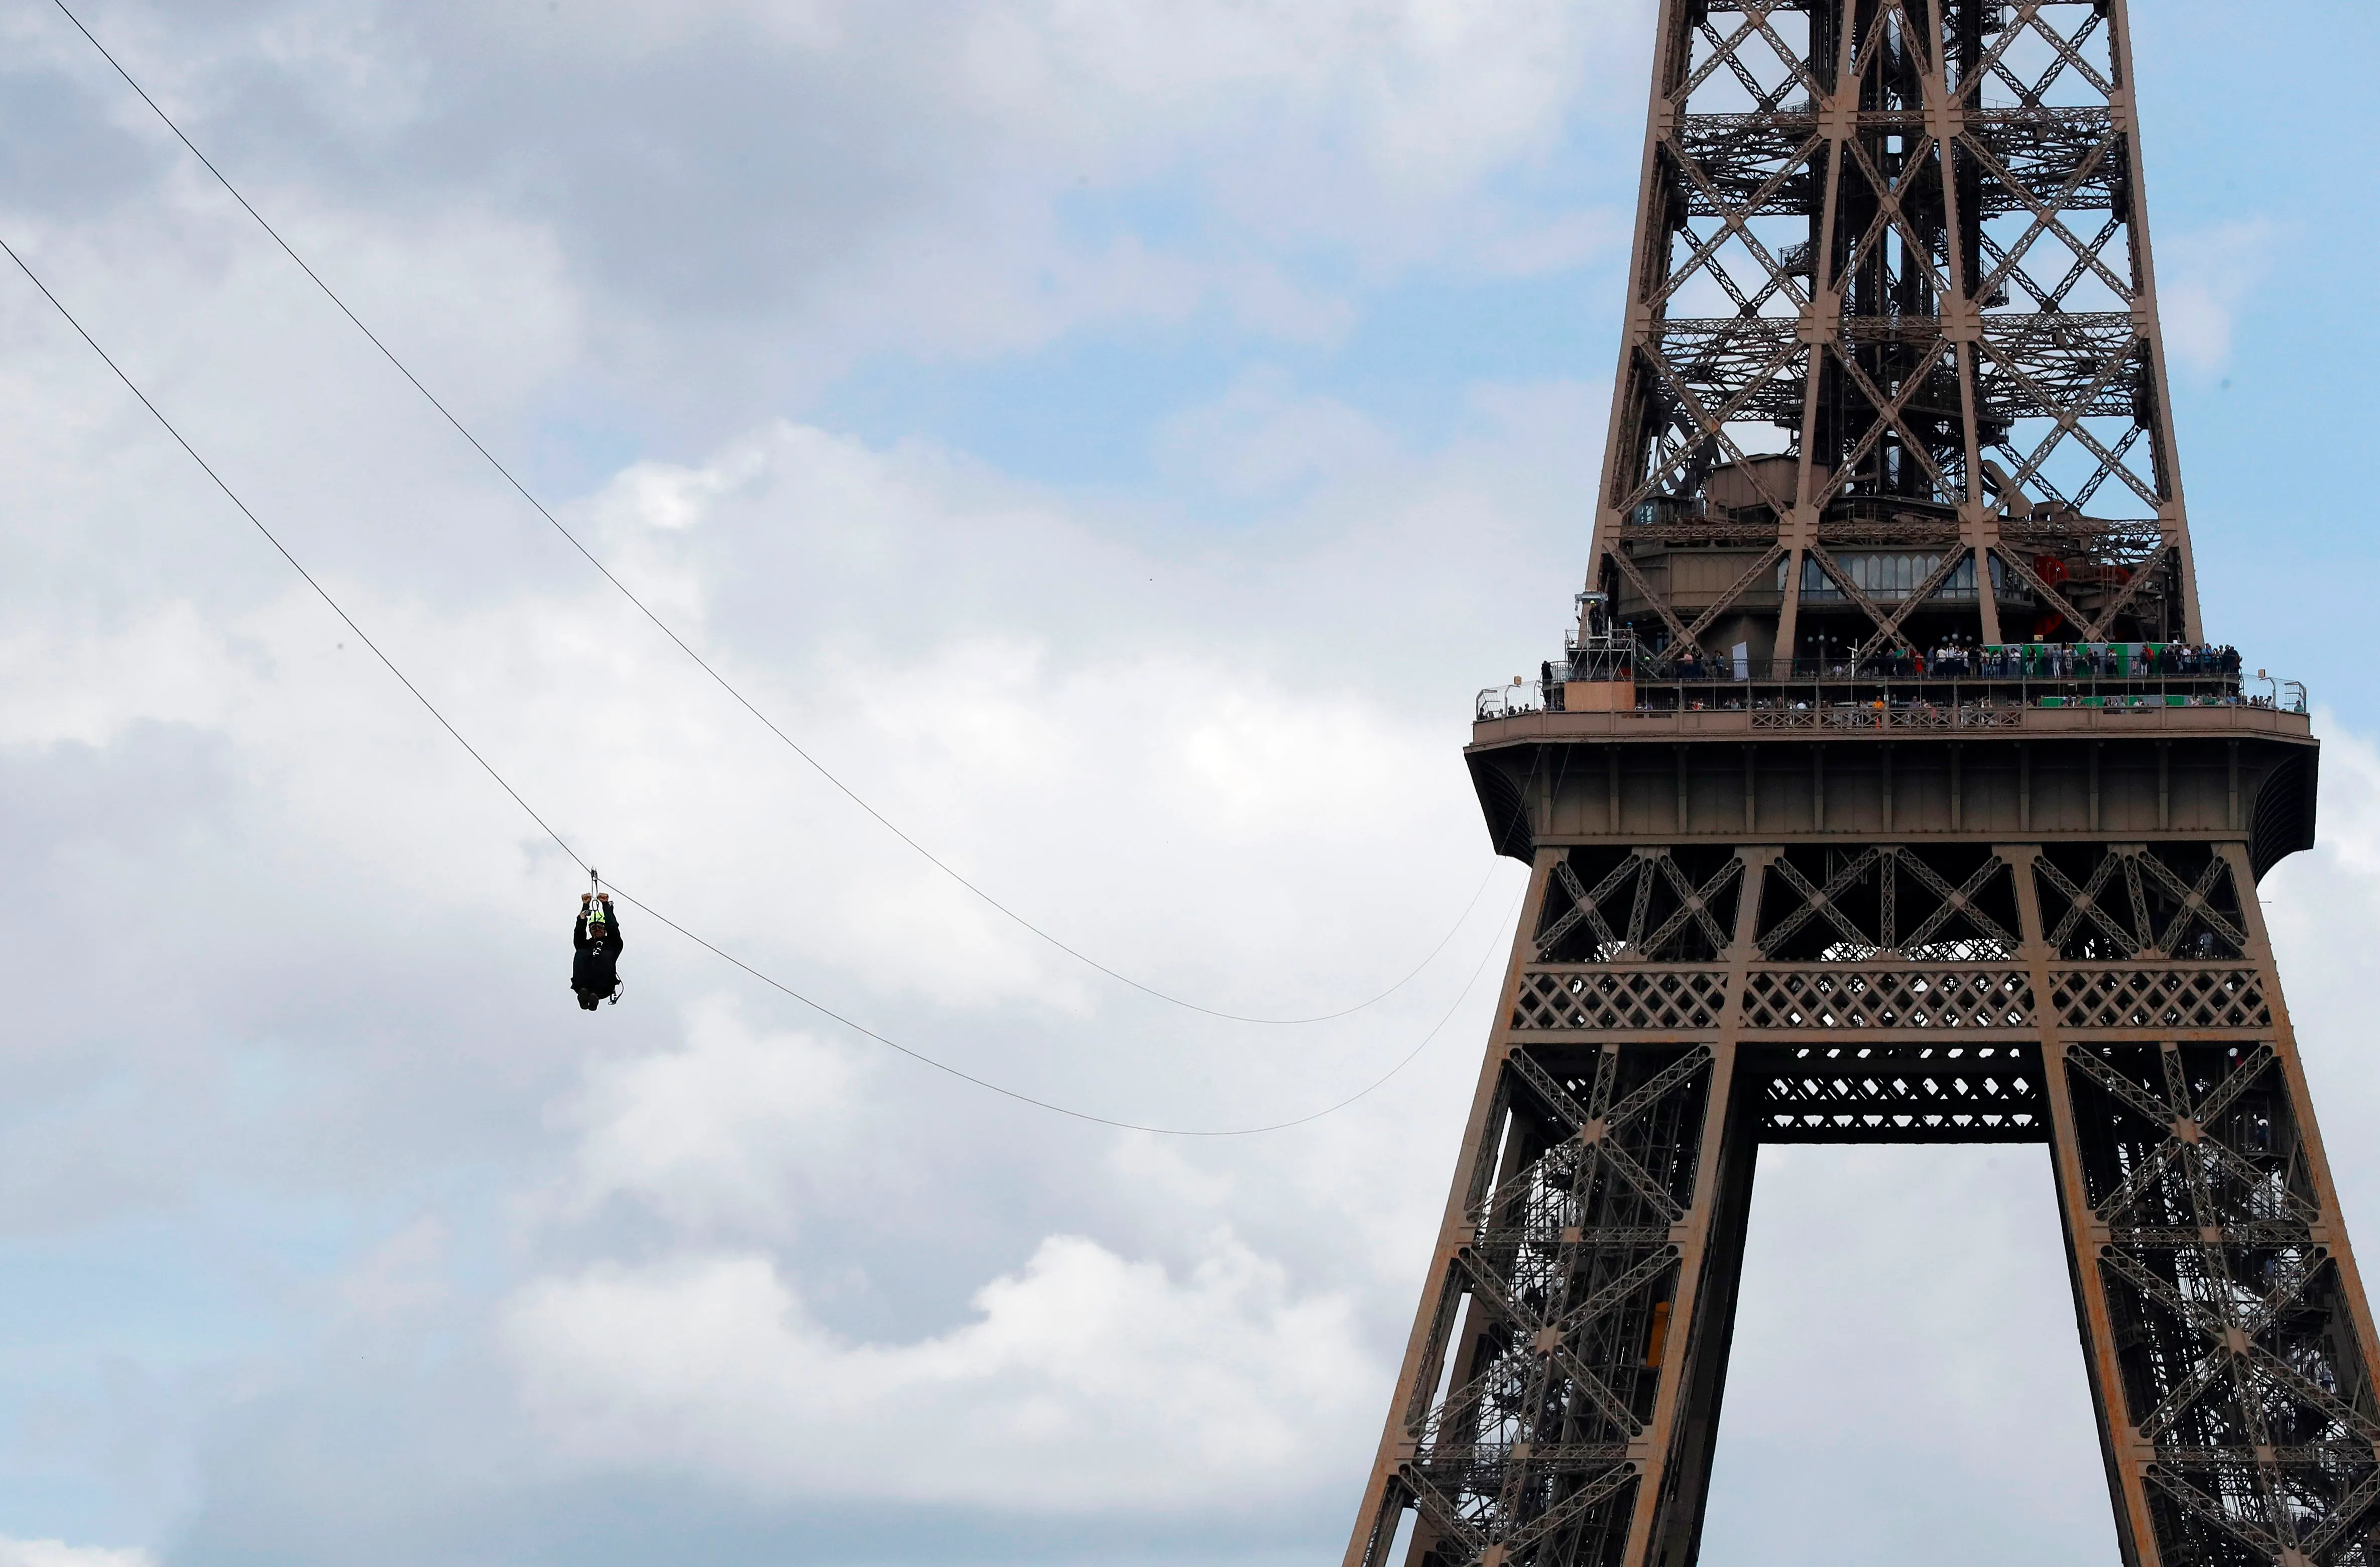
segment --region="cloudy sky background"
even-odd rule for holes
[[[1549,653],[1584,562],[1642,124],[1650,5],[1640,0],[816,0],[90,5],[84,18],[355,307],[613,567],[852,786],[1017,909],[1111,966],[1220,1009],[1298,1016],[1361,1002],[1444,950],[1378,1007],[1309,1028],[1222,1024],[1114,986],[956,890],[768,735],[618,598],[361,342],[48,5],[0,0],[0,230],[452,719],[606,875],[795,987],[969,1071],[1112,1118],[1228,1127],[1309,1113],[1428,1049],[1342,1114],[1258,1139],[1174,1141],[1063,1121],[956,1084],[854,1037],[631,914],[627,1002],[588,1018],[564,989],[577,873],[327,613],[19,277],[0,275],[0,1567],[323,1563],[1322,1563],[1337,1560],[1403,1340],[1522,875],[1490,859],[1458,758],[1470,695]],[[2360,510],[2372,212],[2338,173],[2374,157],[2374,29],[2361,7],[2313,6],[2322,48],[2214,0],[2142,0],[2135,18],[2158,253],[2209,626],[2325,705],[2326,844],[2265,884],[2351,1220],[2380,1217],[2380,1077],[2359,1026],[2380,905],[2380,719],[2360,630],[2378,546]],[[2114,1550],[2040,1150],[1776,1150],[1767,1154],[1706,1561],[2105,1563]]]

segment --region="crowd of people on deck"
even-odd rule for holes
[[[1900,644],[1860,658],[1826,660],[1823,670],[1805,670],[1799,662],[1790,674],[1780,666],[1771,678],[1859,677],[2049,681],[2054,680],[2234,678],[2241,673],[2241,656],[2232,646],[2178,643],[2056,643],[2037,639],[2032,643],[1998,645],[1943,642],[1929,651]],[[1743,661],[1706,654],[1690,645],[1670,658],[1655,677],[1688,681],[1744,679],[1750,671]]]
[[[2038,640],[2028,644],[1974,647],[1947,644],[1937,650],[1930,662],[1902,650],[1917,665],[1908,673],[1992,679],[2199,678],[2239,675],[2241,668],[2240,654],[2231,646],[2177,643],[2097,644],[2053,643]]]

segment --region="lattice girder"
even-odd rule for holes
[[[1726,945],[1742,867],[1732,856],[1686,853],[1684,859],[1670,850],[1614,854],[1589,850],[1561,859],[1553,869],[1557,891],[1533,945],[1539,963],[1583,956],[1600,962],[1673,962],[1706,957]]]
[[[2286,1057],[2270,1044],[2166,1044],[2095,1045],[2066,1056],[2096,1249],[2095,1272],[2115,1327],[2124,1404],[2136,1439],[2145,1445],[2144,1487],[2160,1551],[2168,1561],[2358,1561],[2380,1499],[2380,1400],[2374,1399],[2358,1296],[2333,1254],[2336,1221],[2308,1166]]]
[[[1867,614],[1866,650],[1993,629],[1998,605],[1929,599],[1891,618],[1829,570],[1831,602],[1806,606],[1798,574],[1778,596],[1719,616],[1678,613],[1629,563],[1636,552],[1760,522],[1787,557],[1822,560],[1820,530],[1880,506],[1955,523],[1969,552],[1989,549],[1995,528],[2025,527],[2036,503],[2067,508],[2101,535],[2147,529],[2156,541],[2113,564],[2078,553],[2085,575],[2155,561],[2156,581],[2130,577],[2064,623],[2076,634],[2197,638],[2195,589],[2166,395],[2161,328],[2141,211],[2139,157],[2121,12],[2087,3],[1988,7],[1961,0],[1854,0],[1719,9],[1671,0],[1664,5],[1632,283],[1590,580],[1643,638],[1683,650],[1714,634],[1780,661],[1804,656],[1802,638],[1843,607]]]
[[[1694,1170],[1713,1059],[1707,1050],[1554,1050],[1544,1058],[1525,1050],[1512,1055],[1504,1176],[1472,1204],[1462,1245],[1451,1256],[1433,1338],[1455,1361],[1442,1398],[1408,1400],[1409,1432],[1393,1479],[1441,1550],[1463,1561],[1556,1561],[1623,1525],[1642,1469],[1641,1443],[1660,1379],[1653,1347],[1678,1284],[1682,1256],[1672,1231],[1695,1202]]]
[[[2380,1515],[2380,1419],[2369,1318],[2316,1143],[2253,899],[2240,898],[2245,850],[2237,844],[1883,844],[1737,848],[1723,866],[1673,845],[1543,849],[1453,1212],[1349,1567],[1387,1567],[1403,1519],[1406,1567],[1660,1567],[1690,1561],[1717,1412],[1757,1143],[1982,1142],[2047,1145],[2058,1174],[2123,1528],[2157,1567],[2368,1567]],[[1727,939],[1698,962],[1646,961],[1621,937],[1678,924],[1682,902],[1708,891]],[[1542,962],[1540,932],[1592,934],[1597,917],[1612,939],[1602,959]],[[1934,945],[1953,928],[1968,953],[1918,959],[1883,944]]]
[[[2228,859],[2205,846],[2130,844],[2096,850],[2085,871],[2083,856],[2062,852],[2035,860],[2045,910],[2052,921],[2046,939],[2061,956],[2076,959],[2110,957],[2151,961],[2168,957],[2239,958],[2245,942],[2238,886]]]
[[[1925,847],[1886,844],[1860,850],[1793,850],[1769,867],[1757,940],[1767,958],[1808,957],[1845,962],[1894,954],[1920,960],[1961,962],[2014,957],[2017,942],[2010,867],[1991,853],[1968,846]]]
[[[2026,1043],[1938,1046],[1848,1045],[1804,1047],[1762,1052],[1746,1066],[1761,1093],[1756,1119],[1761,1139],[1772,1142],[1940,1141],[1945,1142],[2040,1142],[2047,1139],[2048,1126],[2039,1051]]]

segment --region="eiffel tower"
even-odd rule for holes
[[[2279,858],[2313,843],[2317,753],[2300,688],[2264,684],[2202,632],[2155,302],[2125,0],[1662,0],[1624,327],[1585,590],[1566,648],[1536,682],[1482,692],[1467,759],[1496,849],[1531,865],[1531,886],[1419,1308],[1345,1562],[1357,1567],[1682,1567],[1697,1560],[1758,1150],[1766,1143],[2033,1142],[2047,1147],[2122,1558],[2129,1567],[2380,1567],[2380,1426],[2372,1321],[2318,1135],[2254,885]]]

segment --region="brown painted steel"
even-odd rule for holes
[[[2303,713],[2243,701],[2236,661],[2169,648],[2202,640],[2146,241],[2126,6],[1929,0],[1663,1],[1621,365],[1588,588],[1573,648],[1527,711],[1486,693],[1467,758],[1494,844],[1534,870],[1439,1234],[1345,1567],[1686,1567],[1699,1553],[1758,1148],[1763,1142],[2030,1142],[2047,1149],[2122,1554],[2129,1567],[2380,1567],[2380,1343],[2344,1233],[2254,889],[2265,870],[2313,841],[2317,751]]]
[[[2202,638],[2146,228],[2124,5],[1984,5],[1972,0],[1816,0],[1771,5],[1664,0],[1630,286],[1588,587],[1611,593],[1619,620],[1673,643],[1749,641],[1755,659],[1824,657],[1820,637],[1891,643],[1950,629],[1936,604],[1898,626],[1845,556],[1884,550],[1972,572],[1956,618],[1987,642],[2021,641],[2065,608],[2097,637]],[[1781,579],[1683,597],[1659,581],[1680,551],[1730,549],[1745,565],[1770,547],[1783,551]]]

